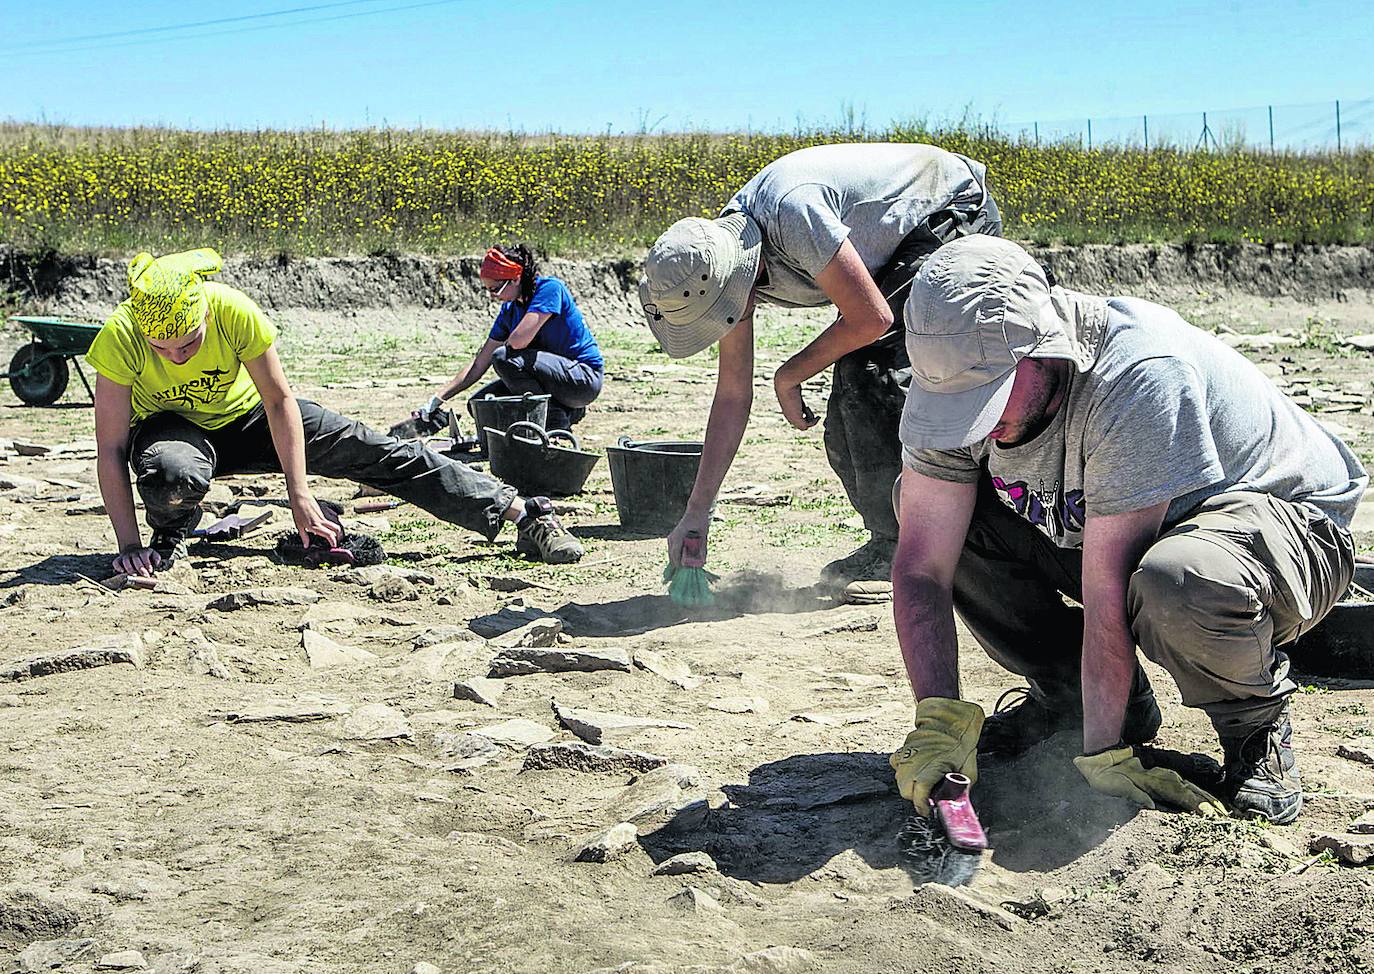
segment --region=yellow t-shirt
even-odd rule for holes
[[[132,387],[133,423],[159,412],[174,412],[205,429],[221,428],[254,408],[262,400],[243,362],[260,356],[275,342],[275,327],[249,297],[232,287],[208,280],[204,285],[210,312],[204,340],[194,356],[182,365],[176,365],[154,351],[137,328],[124,304],[117,307],[95,338],[86,357],[92,368],[113,382]]]

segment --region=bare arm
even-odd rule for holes
[[[773,380],[782,411],[792,425],[800,429],[810,428],[817,420],[805,409],[800,390],[801,384],[823,371],[846,354],[876,341],[892,326],[893,315],[881,292],[850,241],[846,240],[832,259],[817,277],[817,283],[835,305],[840,315],[828,328],[780,367]]]
[[[518,350],[525,348],[532,342],[545,323],[553,316],[550,312],[530,312],[526,313],[507,338],[506,343],[510,348]]]
[[[275,348],[269,347],[262,355],[243,363],[262,398],[275,450],[284,473],[290,506],[303,545],[310,546],[312,534],[336,545],[340,539],[337,526],[326,518],[308,489],[303,426],[300,410],[283,371]]]
[[[893,561],[894,613],[899,644],[914,695],[918,701],[926,697],[959,698],[958,655],[952,599],[953,580],[976,500],[976,485],[943,481],[904,468],[901,476],[899,526],[899,539]]]
[[[488,338],[465,369],[458,374],[438,392],[437,396],[440,400],[447,401],[478,382],[490,367],[494,351],[501,343]]]
[[[1127,592],[1130,576],[1157,535],[1168,506],[1167,502],[1142,510],[1115,515],[1088,516],[1084,528],[1083,565],[1084,638],[1081,673],[1084,716],[1084,752],[1090,754],[1114,746],[1119,742],[1136,663],[1135,642],[1127,616]]]
[[[721,339],[717,383],[708,421],[698,474],[683,517],[668,539],[669,557],[674,564],[682,564],[682,543],[688,531],[697,531],[705,540],[709,529],[709,512],[740,445],[751,412],[753,393],[754,344],[752,314],[748,314]],[[705,548],[704,543],[701,560],[693,559],[690,567],[699,567],[704,560]]]
[[[97,374],[95,392],[95,418],[97,449],[97,478],[103,502],[115,533],[119,555],[114,561],[115,570],[130,574],[149,575],[159,562],[158,556],[143,547],[129,476],[129,450],[131,438],[132,388]]]

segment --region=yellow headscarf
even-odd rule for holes
[[[147,252],[140,253],[131,261],[128,270],[130,297],[126,303],[137,327],[149,340],[164,341],[185,337],[200,327],[209,308],[203,285],[203,276],[216,273],[222,268],[221,256],[214,249],[204,248],[156,258]]]

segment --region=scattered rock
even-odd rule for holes
[[[620,772],[627,771],[644,772],[668,765],[668,758],[643,752],[607,746],[599,746],[578,742],[552,742],[533,746],[527,753],[522,766],[522,771],[555,769],[588,772]]]
[[[1047,916],[1057,908],[1072,900],[1072,894],[1064,887],[1048,886],[1041,889],[1031,898],[1018,901],[1005,901],[1000,905],[1006,910],[1023,919],[1037,919]]]
[[[98,636],[89,643],[66,650],[41,654],[19,662],[0,667],[0,682],[16,682],[73,671],[123,663],[132,664],[137,670],[144,667],[144,644],[141,636],[135,633]]]
[[[189,628],[183,635],[188,644],[185,664],[188,672],[196,676],[207,676],[227,680],[235,680],[239,678],[239,674],[221,658],[216,645],[198,628]]]
[[[21,586],[12,588],[0,595],[0,606],[7,607],[22,605],[27,601],[28,589],[26,586]]]
[[[1349,827],[1348,831],[1353,834],[1360,835],[1369,835],[1374,834],[1374,811],[1366,811],[1354,820]]]
[[[1363,866],[1374,863],[1374,835],[1364,834],[1330,833],[1317,836],[1311,840],[1310,846],[1313,851],[1331,851],[1342,863],[1353,866]]]
[[[717,871],[717,865],[710,855],[702,850],[675,855],[659,864],[653,871],[651,875],[660,876],[674,876],[678,875],[712,873]]]
[[[345,715],[349,712],[348,704],[333,699],[303,695],[297,699],[268,701],[246,704],[236,709],[214,715],[231,723],[280,722],[308,722],[329,719]]]
[[[580,862],[607,863],[625,853],[636,844],[638,836],[637,826],[628,822],[621,822],[584,843],[573,857],[573,861]]]
[[[353,603],[329,602],[319,602],[309,608],[302,619],[301,628],[337,631],[356,628],[359,622],[378,623],[393,626],[410,625],[406,620],[379,612],[373,608]]]
[[[5,695],[0,695],[0,708],[18,707],[22,705],[22,700],[20,696],[16,694],[9,694]]]
[[[436,576],[432,573],[412,568],[386,564],[345,568],[334,576],[334,580],[344,583],[371,586],[387,578],[396,578],[413,584],[432,585],[436,584]]]
[[[684,912],[701,913],[718,913],[723,912],[723,908],[717,900],[709,894],[693,886],[688,886],[667,899],[668,904]]]
[[[434,645],[447,642],[463,641],[472,639],[472,632],[465,627],[455,626],[440,626],[427,629],[415,636],[412,642],[413,648],[418,650]]]
[[[489,677],[507,677],[540,673],[613,671],[631,672],[631,662],[628,654],[624,649],[608,648],[583,649],[542,647],[509,648],[491,662]]]
[[[1362,741],[1354,744],[1338,744],[1336,751],[1337,755],[1343,758],[1374,767],[1374,742]]]
[[[661,768],[655,769],[638,776],[607,803],[606,808],[614,811],[619,819],[640,824],[664,813],[670,815],[700,799],[699,787],[700,771],[693,766],[671,763]]]
[[[320,593],[308,589],[288,587],[268,587],[243,590],[226,593],[210,601],[206,606],[207,610],[234,611],[248,607],[309,605],[321,601]]]
[[[556,736],[555,732],[546,726],[527,719],[518,718],[476,729],[471,732],[501,745],[515,749],[524,749],[549,740]]]
[[[74,960],[91,951],[95,945],[95,940],[86,939],[37,941],[30,944],[17,955],[19,973],[26,974],[45,971],[63,966],[70,961]]]
[[[602,744],[606,737],[622,733],[631,733],[648,729],[694,729],[694,725],[654,718],[631,717],[610,713],[574,708],[562,708],[555,700],[552,705],[554,713],[560,724],[582,740],[594,745]]]
[[[84,923],[94,923],[108,915],[110,909],[107,899],[67,890],[55,891],[17,886],[7,886],[0,890],[0,936],[6,942],[21,943],[62,938]]]
[[[806,639],[815,638],[836,634],[878,631],[879,621],[877,616],[871,613],[862,612],[850,614],[841,618],[801,632],[799,636]]]
[[[694,689],[704,683],[704,678],[693,676],[688,664],[670,660],[657,652],[642,650],[635,653],[633,665],[664,679],[678,688],[687,690]]]
[[[470,621],[469,628],[479,636],[489,639],[495,638],[513,630],[518,629],[533,621],[540,619],[558,618],[551,613],[531,607],[513,605],[501,608],[498,612],[475,618]]]
[[[404,578],[388,575],[380,578],[369,587],[368,593],[371,598],[388,603],[418,600],[419,594],[414,584]]]
[[[433,741],[443,754],[454,761],[445,769],[451,771],[467,771],[489,763],[501,755],[501,750],[492,740],[476,734],[463,732],[442,731],[433,734]]]
[[[516,576],[487,576],[486,581],[491,590],[504,593],[514,593],[532,588],[547,589],[551,587]]]
[[[377,662],[379,656],[357,647],[339,643],[312,629],[302,629],[302,646],[312,669],[320,670],[344,666],[351,666]]]
[[[733,974],[801,974],[816,967],[818,961],[815,955],[804,949],[788,946],[773,946],[747,954],[732,964],[726,969]]]
[[[538,648],[554,646],[563,630],[563,621],[556,617],[537,619],[519,628],[495,637],[492,641],[495,646],[502,649],[531,648]]]
[[[453,693],[454,698],[494,707],[498,702],[505,689],[506,685],[500,681],[481,677],[475,677],[455,682]]]
[[[785,506],[791,503],[792,494],[769,491],[761,485],[749,484],[742,484],[721,492],[717,498],[718,503],[758,507],[766,507]]]
[[[769,709],[768,701],[760,697],[728,697],[716,699],[705,704],[709,709],[734,714],[754,713],[759,714],[767,713]]]
[[[133,970],[144,969],[148,966],[143,954],[139,951],[130,949],[105,954],[95,964],[96,970]]]
[[[356,740],[387,740],[411,737],[412,729],[405,715],[398,710],[384,704],[375,703],[365,705],[354,711],[345,718],[342,725],[342,734],[345,739]]]
[[[441,974],[441,969],[435,965],[427,962],[417,962],[411,969],[409,974]]]

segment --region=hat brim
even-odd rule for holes
[[[900,423],[899,433],[902,444],[909,449],[954,449],[969,446],[987,437],[996,426],[1009,401],[1016,376],[1016,369],[1012,368],[1003,376],[993,381],[959,393],[935,393],[926,391],[914,384],[909,388]]]
[[[718,219],[717,223],[733,231],[730,236],[730,245],[721,253],[727,283],[716,299],[703,313],[687,321],[671,321],[665,316],[647,315],[649,328],[670,358],[687,358],[718,342],[741,321],[757,278],[761,256],[762,236],[759,225],[745,214],[738,213]],[[646,300],[646,282],[641,282],[641,303]]]

